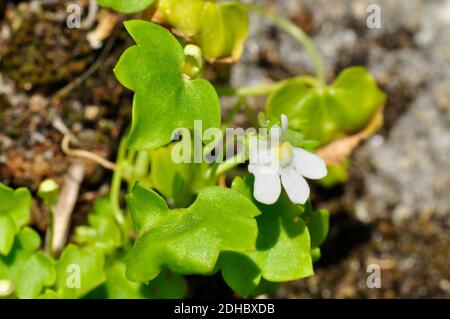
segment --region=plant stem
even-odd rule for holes
[[[221,87],[217,88],[217,93],[218,91],[219,96],[238,96],[242,97],[257,96],[263,96],[268,95],[275,91],[280,85],[280,82],[279,82],[271,84],[262,86],[256,86],[248,87],[237,89],[226,87]]]
[[[110,194],[110,200],[113,211],[114,217],[116,221],[124,233],[123,235],[127,237],[125,223],[125,218],[120,207],[120,192],[121,186],[124,167],[124,160],[126,149],[126,139],[124,138],[120,143],[118,151],[117,161],[112,180]],[[126,237],[123,238],[126,239]]]
[[[242,97],[259,96],[263,96],[268,95],[276,91],[280,87],[287,81],[292,82],[294,81],[300,83],[313,87],[319,87],[323,85],[318,79],[312,76],[298,76],[292,78],[271,84],[262,86],[258,86],[246,87],[238,89],[231,88],[227,87],[221,87],[217,88],[218,96],[237,96]]]
[[[266,9],[258,6],[252,5],[247,5],[248,9],[262,16],[267,18],[273,22],[277,26],[289,34],[297,40],[305,49],[311,57],[315,68],[315,72],[318,80],[323,84],[325,84],[325,73],[324,64],[321,56],[317,48],[311,38],[302,30],[294,24],[288,20],[282,17],[277,15],[270,12]]]
[[[246,150],[248,147],[247,142],[247,138],[243,136],[237,136],[237,143],[242,142],[244,147],[240,150],[237,150],[237,153],[233,156],[227,159],[222,163],[221,163],[214,168],[214,173],[216,177],[218,177],[223,174],[245,162],[247,158],[247,154]],[[234,138],[231,140],[227,140],[223,152],[230,146],[234,144]]]
[[[241,164],[245,162],[245,155],[243,155],[241,150],[241,152],[234,156],[228,159],[222,163],[216,168],[215,173],[216,177],[218,177],[233,169]]]
[[[48,253],[50,256],[55,257],[55,252],[53,248],[54,235],[55,231],[55,209],[53,204],[51,205],[50,206],[50,218],[48,232],[48,238],[46,239],[47,241]]]

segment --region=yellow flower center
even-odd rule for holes
[[[293,157],[292,147],[289,142],[285,142],[279,146],[277,150],[278,157],[280,164],[281,167],[284,167],[289,165],[292,161]]]

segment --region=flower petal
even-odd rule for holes
[[[269,175],[279,174],[279,162],[277,154],[274,149],[269,149],[266,141],[262,141],[258,143],[258,150],[255,152],[254,150],[250,150],[250,158],[249,156],[250,163],[248,167],[249,172],[257,175],[264,174],[271,174]]]
[[[295,170],[293,166],[287,166],[281,170],[281,181],[286,191],[288,196],[293,203],[300,204],[304,204],[307,200],[309,196],[310,192],[309,186],[306,181],[300,173]]]
[[[293,148],[294,157],[293,161],[296,171],[305,177],[311,179],[319,179],[324,178],[327,174],[327,170],[325,162],[318,156],[303,149],[299,148]]]
[[[278,199],[280,195],[281,191],[281,184],[279,174],[254,174],[255,178],[254,189],[254,196],[257,201],[262,203],[268,205],[274,204]]]

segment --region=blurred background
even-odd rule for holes
[[[450,0],[371,0],[292,0],[258,1],[254,4],[265,5],[294,22],[313,38],[325,60],[328,81],[332,82],[342,69],[355,65],[366,66],[388,96],[385,112],[385,125],[379,132],[355,151],[350,163],[347,183],[327,189],[315,187],[314,202],[332,212],[330,232],[322,251],[322,259],[316,264],[316,277],[283,285],[276,294],[264,297],[300,298],[450,298]],[[114,160],[118,142],[123,131],[129,123],[132,95],[115,80],[112,70],[118,58],[131,41],[119,21],[125,17],[102,10],[97,16],[103,29],[94,20],[79,29],[66,28],[67,4],[78,3],[87,9],[89,1],[0,1],[0,182],[13,187],[26,186],[35,192],[40,182],[49,177],[61,182],[72,162],[61,150],[62,124],[76,134],[83,143],[78,146]],[[237,87],[268,83],[301,74],[313,74],[313,67],[308,56],[296,42],[262,17],[251,16],[250,34],[243,57],[237,65],[210,72],[213,79]],[[108,191],[111,174],[91,163],[85,176],[74,216],[74,225],[82,224],[93,200]],[[231,292],[219,278],[214,279],[213,288],[210,279],[193,277],[191,285],[191,297],[231,296]],[[32,224],[43,233],[48,225],[48,210],[36,201],[33,205]],[[368,289],[366,283],[369,264],[378,264],[381,270],[381,289]],[[366,24],[369,4],[378,4],[381,10],[381,28],[369,29]],[[264,99],[255,98],[250,102],[255,111],[263,107]],[[93,37],[101,43],[93,43]]]

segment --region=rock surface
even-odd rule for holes
[[[255,4],[266,5],[300,26],[311,36],[324,56],[327,80],[331,82],[342,69],[354,65],[363,65],[369,68],[389,97],[386,107],[384,128],[355,152],[350,169],[350,179],[347,184],[328,191],[318,189],[316,196],[333,212],[329,237],[322,250],[322,257],[314,277],[283,286],[275,297],[318,297],[329,298],[382,297],[389,298],[450,297],[450,237],[450,162],[448,158],[450,147],[450,0],[425,1],[421,0],[251,0]],[[66,30],[59,15],[42,16],[31,11],[15,9],[12,5],[4,12],[0,1],[0,18],[17,27],[18,38],[13,38],[10,27],[0,30],[0,63],[2,75],[0,79],[0,111],[5,109],[0,137],[0,181],[13,185],[27,185],[35,190],[41,178],[63,175],[69,163],[60,150],[61,135],[52,125],[53,111],[75,132],[87,131],[89,136],[81,136],[86,146],[113,158],[115,143],[129,117],[131,94],[118,84],[111,71],[121,53],[131,42],[124,30],[119,33],[116,45],[96,73],[68,96],[47,107],[46,98],[68,83],[101,55],[100,51],[87,51],[88,42],[76,31]],[[314,70],[310,58],[292,38],[277,29],[266,19],[251,15],[251,32],[243,59],[231,70],[231,84],[236,87],[248,86],[275,81],[299,74],[312,74]],[[206,297],[230,292],[218,276],[219,288],[213,288],[211,278],[196,279],[191,286],[191,296],[198,297],[203,288]],[[382,273],[381,289],[368,289],[366,285],[367,267],[370,263],[379,265]],[[369,4],[377,4],[381,10],[382,29],[369,29],[366,24]],[[87,184],[81,197],[92,198],[103,183],[105,174],[99,171]],[[41,55],[30,40],[35,38],[35,30],[43,41],[46,54]],[[40,214],[32,218],[38,229],[46,230],[45,217]],[[73,51],[78,52],[79,63],[67,63]],[[264,100],[258,98],[251,101],[255,108],[262,107]],[[75,216],[75,224],[83,222],[83,212]],[[80,211],[87,211],[87,203],[80,203]],[[26,61],[31,61],[29,65],[21,65],[21,56]],[[5,63],[6,56],[16,57]]]
[[[450,162],[447,157],[450,152],[450,0],[427,1],[415,0],[388,1],[346,0],[332,1],[318,0],[291,1],[265,1],[269,7],[298,24],[311,35],[324,57],[328,80],[332,81],[343,68],[353,65],[365,65],[374,75],[380,85],[390,96],[386,106],[386,124],[384,129],[355,154],[354,168],[361,163],[371,169],[362,169],[364,177],[364,196],[356,204],[358,218],[364,221],[371,221],[378,217],[392,216],[397,220],[417,215],[435,213],[450,217]],[[232,85],[243,86],[276,80],[298,74],[313,73],[313,67],[308,55],[292,38],[276,29],[266,19],[253,15],[251,22],[251,33],[242,62],[233,69]],[[381,10],[381,29],[369,29],[366,24],[367,19],[373,11],[367,12],[369,5],[376,4]]]
[[[366,65],[389,96],[385,109],[385,127],[354,153],[350,170],[350,180],[346,185],[320,195],[322,199],[328,200],[329,208],[333,213],[329,237],[322,250],[322,260],[318,263],[316,276],[283,286],[276,297],[305,298],[311,297],[328,298],[422,298],[450,297],[449,270],[450,251],[448,234],[450,227],[450,112],[450,1],[391,0],[304,0],[300,1],[281,0],[263,2],[276,11],[302,27],[313,39],[324,57],[328,81],[332,81],[343,68],[354,65]],[[242,62],[233,69],[231,80],[234,86],[245,86],[279,80],[297,74],[312,74],[314,70],[308,55],[292,38],[276,29],[265,19],[253,15],[251,22],[251,33]],[[377,4],[381,11],[382,29],[371,29],[366,26],[367,9],[370,4]],[[378,264],[381,270],[381,289],[367,289],[367,266],[371,264]]]

